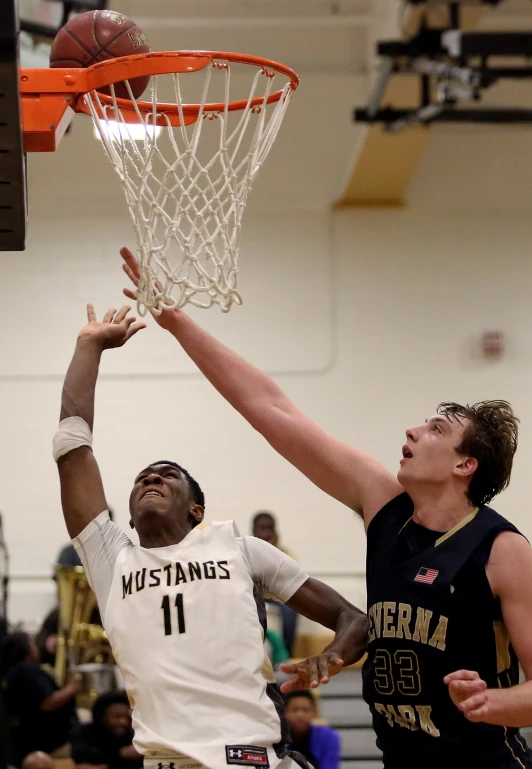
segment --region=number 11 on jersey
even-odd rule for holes
[[[163,612],[165,635],[172,635],[172,623],[170,607],[170,596],[165,595],[162,601],[161,608]],[[175,598],[175,606],[177,610],[177,623],[178,633],[181,634],[185,633],[185,622],[183,600],[183,594],[177,594]]]

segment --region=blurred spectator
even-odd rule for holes
[[[59,552],[57,557],[56,564],[67,566],[82,566],[81,560],[79,556],[72,543],[68,543]]]
[[[9,630],[9,626],[6,618],[2,616],[0,616],[0,642],[1,644],[3,640],[8,634]]]
[[[22,762],[21,769],[54,769],[54,762],[52,757],[48,754],[41,751],[36,751],[27,755]]]
[[[252,535],[265,541],[273,545],[290,557],[297,561],[296,557],[292,551],[280,544],[280,538],[277,529],[277,523],[273,513],[266,511],[259,511],[254,516],[252,520]]]
[[[35,637],[35,640],[39,651],[42,664],[54,668],[58,643],[59,623],[59,607],[55,607],[45,618],[40,628]],[[91,612],[90,623],[98,625],[102,624],[98,607],[96,605]]]
[[[133,733],[131,722],[131,710],[127,694],[123,691],[111,691],[99,696],[93,707],[93,723],[81,725],[72,736],[72,760],[80,767],[87,769],[95,767],[113,769],[141,769],[143,760],[142,756],[132,747]]]
[[[7,716],[0,688],[0,769],[4,769],[13,764],[14,758],[8,729]],[[0,620],[0,651],[4,640],[8,633],[8,624],[6,619],[2,617]]]
[[[316,707],[314,695],[308,690],[298,690],[288,693],[285,697],[285,715],[290,727],[292,738],[290,749],[302,753],[315,769],[338,769],[340,764],[341,746],[339,734],[333,729],[327,726],[312,723],[316,716]]]
[[[59,608],[55,607],[45,618],[40,629],[36,634],[35,639],[40,655],[40,659],[43,664],[54,667],[58,641],[59,613]]]
[[[7,767],[13,765],[15,758],[9,732],[7,715],[2,697],[0,691],[0,769],[7,769]]]
[[[294,553],[280,544],[280,538],[277,529],[276,519],[273,514],[267,511],[259,511],[253,516],[252,523],[252,535],[263,540],[276,547],[290,557],[296,560]],[[276,602],[270,602],[280,607],[282,622],[282,633],[284,644],[288,652],[289,656],[293,656],[293,647],[296,633],[297,617],[297,613],[287,606]]]
[[[45,618],[35,638],[40,654],[41,663],[54,667],[57,648],[59,624],[59,607],[55,606]],[[69,566],[82,566],[81,561],[72,543],[68,543],[60,551],[57,557],[56,565]],[[91,624],[95,624],[102,625],[98,607],[94,607],[90,620]],[[109,507],[109,515],[111,520],[113,520],[113,512]],[[57,578],[55,572],[52,577],[55,581]]]
[[[277,670],[281,663],[291,659],[282,637],[276,632],[267,628],[265,639],[265,650],[273,666],[274,670]]]
[[[62,689],[57,686],[52,676],[42,669],[39,664],[39,651],[34,641],[27,633],[15,632],[5,638],[0,649],[0,677],[2,681],[3,697],[14,754],[15,765],[19,766],[21,761],[31,752],[42,751],[56,755],[69,755],[66,748],[71,728],[76,721],[75,698],[80,690],[80,684],[77,678],[69,677]]]
[[[39,649],[41,664],[54,668],[58,643],[59,623],[59,608],[56,607],[46,616],[40,628],[35,637],[36,644]],[[97,606],[95,606],[91,613],[90,620],[91,624],[101,625],[101,617]]]
[[[59,621],[59,609],[56,605],[45,618],[35,638],[40,654],[40,659],[43,664],[54,667],[57,648]],[[82,566],[81,561],[72,543],[67,543],[59,552],[54,565],[73,566]],[[56,578],[55,570],[51,578],[56,582]]]

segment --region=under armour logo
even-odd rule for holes
[[[242,767],[260,767],[260,769],[270,769],[270,766],[266,747],[261,746],[245,745],[226,745],[225,747],[227,764],[232,765],[236,765]]]
[[[159,762],[157,766],[157,769],[175,769],[175,764],[176,763],[172,762],[167,763]]]

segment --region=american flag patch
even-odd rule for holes
[[[432,584],[440,572],[437,570],[423,567],[419,569],[414,581],[425,583],[428,584]]]

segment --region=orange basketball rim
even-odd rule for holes
[[[145,53],[110,59],[85,68],[21,70],[21,83],[24,143],[25,151],[54,151],[75,112],[90,114],[106,155],[118,177],[134,229],[139,267],[139,281],[136,294],[138,310],[141,314],[192,304],[205,309],[217,304],[224,313],[243,301],[238,286],[239,236],[250,190],[274,143],[299,78],[289,67],[262,58],[234,53],[195,51]],[[136,98],[131,85],[148,76],[150,85],[146,101]],[[246,98],[241,90],[246,80]],[[198,103],[189,103],[190,93]]]
[[[289,97],[299,84],[299,78],[293,70],[282,64],[263,58],[249,55],[225,52],[193,51],[171,51],[125,56],[97,63],[87,68],[62,68],[20,69],[20,88],[22,103],[24,146],[25,152],[47,152],[55,150],[75,113],[94,114],[87,101],[88,95],[93,93],[92,103],[101,116],[108,118],[115,111],[117,118],[126,123],[144,123],[151,120],[152,124],[164,126],[180,126],[194,123],[200,114],[204,117],[213,117],[226,111],[230,112],[248,109],[259,111],[265,106]],[[152,101],[119,98],[99,93],[100,89],[142,76],[194,73],[209,66],[220,69],[226,68],[231,64],[247,65],[257,68],[259,72],[269,78],[279,75],[287,77],[287,84],[283,89],[271,92],[266,97],[258,96],[223,102],[198,104],[158,103],[156,112]]]

